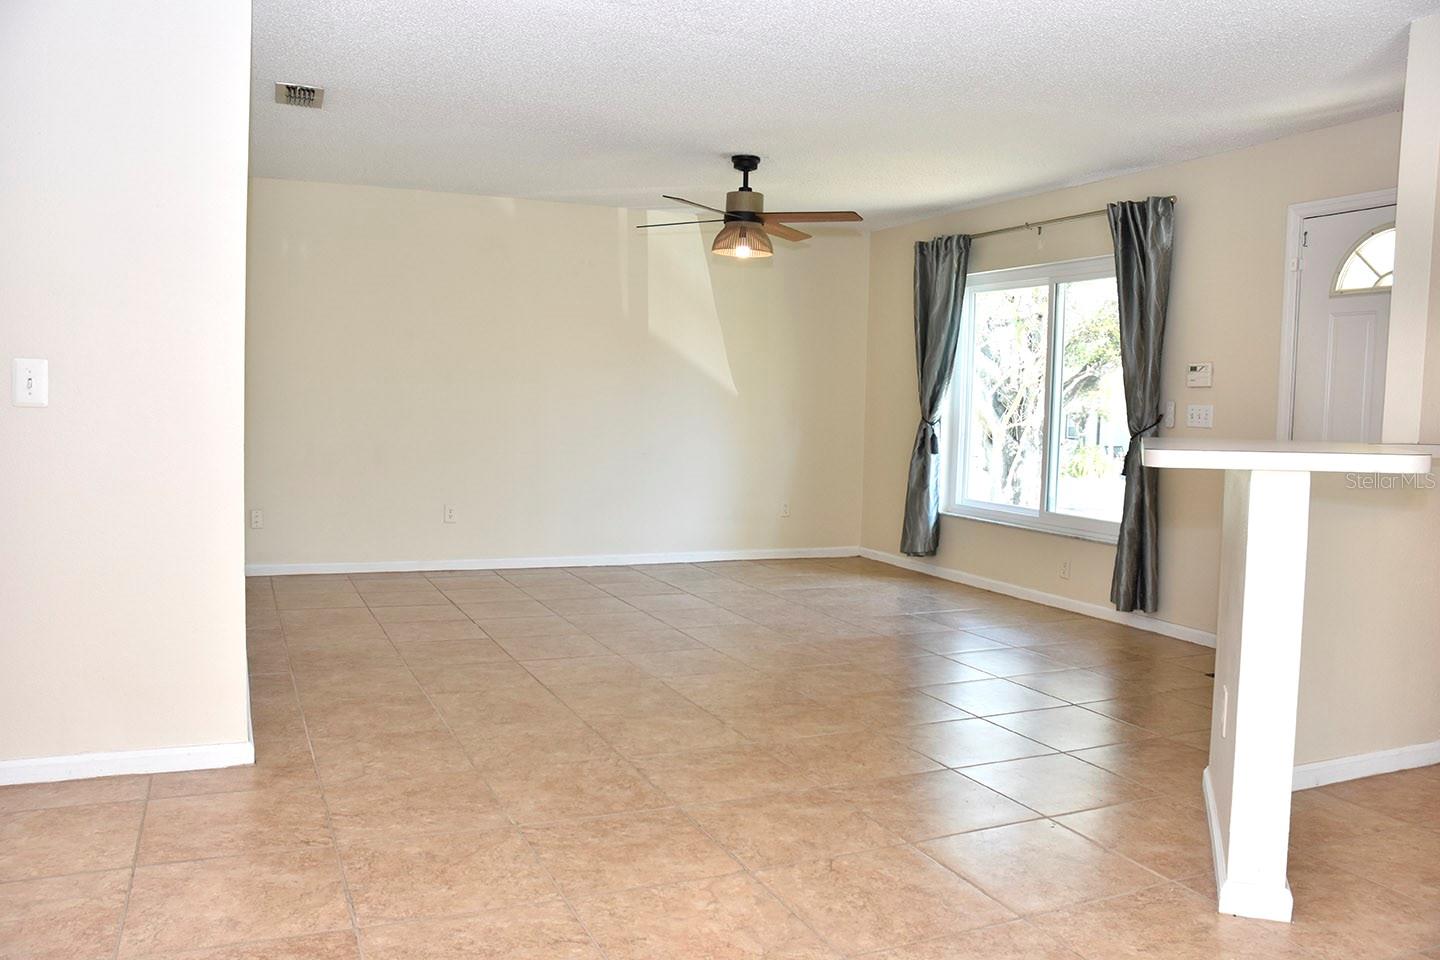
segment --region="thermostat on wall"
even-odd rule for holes
[[[1213,362],[1206,361],[1187,364],[1187,375],[1186,386],[1193,388],[1207,388],[1212,387],[1213,379]]]

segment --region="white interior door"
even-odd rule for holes
[[[1293,400],[1292,437],[1297,440],[1379,442],[1381,429],[1390,302],[1390,273],[1393,269],[1394,205],[1303,219],[1295,351],[1295,386]]]

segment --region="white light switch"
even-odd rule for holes
[[[48,361],[44,359],[33,359],[15,358],[12,367],[12,401],[15,406],[43,407],[48,405]]]
[[[1209,429],[1213,428],[1213,420],[1214,406],[1209,404],[1189,404],[1187,408],[1187,427]]]

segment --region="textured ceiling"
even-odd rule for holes
[[[725,157],[734,152],[756,152],[765,159],[754,181],[771,209],[854,208],[874,226],[1149,165],[1191,158],[1400,106],[1407,22],[1440,8],[1440,0],[820,0],[727,3],[684,0],[254,0],[252,171],[255,175],[657,208],[662,191],[714,203],[737,183]],[[284,107],[272,102],[276,79],[325,86],[323,111]]]

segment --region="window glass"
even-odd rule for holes
[[[1036,510],[1041,500],[1045,419],[1046,348],[1050,289],[1048,284],[975,293],[969,333],[972,337],[970,407],[966,435],[964,496],[967,500]]]
[[[1334,293],[1344,293],[1389,288],[1393,285],[1393,276],[1395,249],[1395,231],[1393,225],[1374,232],[1363,238],[1342,264],[1336,278]]]
[[[1129,440],[1120,359],[1117,288],[1113,277],[1057,283],[1057,328],[1060,356],[1056,403],[1063,430],[1057,441],[1051,510],[1058,513],[1114,522],[1120,521],[1124,483],[1121,471]]]

